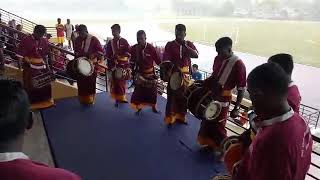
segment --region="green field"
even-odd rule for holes
[[[159,24],[160,28],[167,31],[174,32],[174,25],[177,23],[184,23],[187,27],[187,38],[199,42],[204,42],[212,44],[220,37],[225,36],[231,36],[235,43],[234,50],[267,57],[273,54],[283,52],[293,54],[296,63],[310,65],[320,67],[320,22],[314,22],[290,21],[262,20],[223,18],[199,18],[197,19],[180,19],[175,21],[161,22]]]

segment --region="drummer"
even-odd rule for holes
[[[87,27],[82,24],[78,26],[79,37],[75,40],[74,52],[75,50],[75,58],[84,57],[89,58],[91,62],[97,67],[97,63],[103,61],[103,50],[101,45],[98,39],[94,36],[88,33]],[[89,105],[93,104],[95,100],[96,88],[96,81],[97,73],[95,69],[94,72],[91,76],[86,77],[82,76],[77,80],[79,100],[81,104]]]
[[[290,82],[289,86],[288,87],[288,97],[287,99],[289,104],[292,108],[294,111],[299,113],[299,109],[301,100],[301,98],[298,87],[297,86],[293,81],[291,77],[292,77],[293,67],[294,67],[293,58],[290,54],[277,54],[275,55],[270,57],[268,61],[269,62],[275,63],[281,66],[284,70],[289,78]]]
[[[259,130],[250,147],[244,156],[242,160],[233,173],[232,180],[260,180],[283,179],[304,179],[309,169],[311,161],[312,143],[312,136],[308,126],[299,114],[294,112],[287,102],[288,86],[290,80],[281,67],[273,63],[266,63],[254,69],[248,76],[248,91],[250,95],[255,112],[258,118],[255,122]]]
[[[47,62],[48,52],[48,41],[44,37],[46,33],[46,28],[42,25],[36,25],[32,35],[29,35],[22,39],[20,45],[19,50],[19,54],[24,57],[23,60],[23,81],[24,87],[28,95],[29,99],[31,103],[31,109],[36,109],[47,108],[54,105],[54,101],[52,97],[51,87],[50,83],[40,88],[36,88],[33,86],[32,79],[36,76],[40,75],[49,71]]]
[[[146,34],[143,30],[137,31],[137,41],[138,43],[131,48],[131,58],[130,60],[132,69],[135,76],[139,75],[148,80],[157,80],[155,73],[154,66],[156,64],[160,64],[160,59],[157,53],[155,48],[150,44],[146,42]],[[134,91],[131,98],[131,105],[133,109],[137,112],[138,115],[144,106],[151,106],[154,113],[158,113],[159,112],[156,107],[157,97],[157,88],[155,83],[153,87],[146,87],[143,85],[136,84]]]
[[[115,106],[118,107],[120,103],[128,103],[126,96],[126,80],[118,79],[115,76],[115,70],[118,68],[130,68],[130,65],[129,60],[131,56],[130,51],[130,47],[126,39],[125,39],[120,36],[121,28],[119,24],[115,24],[111,27],[112,33],[112,34],[114,38],[108,42],[106,49],[106,53],[105,55],[107,59],[108,63],[108,66],[112,74],[110,80],[110,90],[111,96],[115,101]]]
[[[176,39],[167,43],[165,49],[163,56],[163,62],[170,61],[184,73],[184,77],[187,81],[190,80],[190,74],[191,58],[198,58],[198,52],[196,48],[192,42],[185,40],[186,34],[186,26],[182,24],[178,24],[175,28],[175,33]],[[187,110],[186,101],[185,97],[183,96],[183,92],[178,93],[173,91],[168,85],[167,90],[167,98],[165,123],[168,125],[174,124],[176,122],[187,124],[186,117]]]
[[[228,37],[223,37],[218,40],[215,44],[216,50],[218,54],[214,60],[213,71],[212,76],[204,81],[204,86],[209,88],[213,88],[213,81],[218,82],[221,89],[220,93],[217,100],[222,103],[222,109],[220,114],[215,121],[202,121],[198,136],[198,143],[204,146],[208,146],[217,152],[219,152],[218,148],[222,140],[227,137],[227,132],[225,128],[229,110],[229,106],[232,99],[232,95],[231,90],[237,87],[237,99],[234,107],[230,114],[231,118],[237,117],[240,106],[241,101],[242,101],[246,85],[246,69],[244,63],[237,56],[233,54],[232,47],[232,40]],[[216,89],[212,89],[213,92],[217,91]]]

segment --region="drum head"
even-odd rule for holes
[[[122,79],[123,75],[123,69],[121,68],[117,68],[115,71],[115,75],[116,79]]]
[[[93,71],[93,67],[89,60],[82,58],[77,59],[78,61],[78,65],[79,73],[85,76],[89,76],[92,75]]]
[[[207,108],[206,108],[204,112],[204,116],[206,119],[207,120],[211,121],[216,119],[220,114],[222,108],[220,104],[220,103],[214,101],[212,102],[211,102]]]
[[[182,87],[183,80],[181,74],[178,72],[174,72],[171,76],[170,80],[169,84],[170,82],[170,88],[173,90],[177,90]]]

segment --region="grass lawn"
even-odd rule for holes
[[[213,44],[219,37],[226,36],[230,36],[235,41],[234,49],[239,51],[267,57],[273,54],[283,52],[293,54],[296,63],[310,65],[320,67],[320,22],[285,21],[269,20],[236,19],[232,18],[199,18],[197,19],[181,19],[174,21],[162,22],[158,23],[161,29],[174,33],[174,27],[176,23],[184,23],[187,27],[187,38],[199,42],[205,42]]]

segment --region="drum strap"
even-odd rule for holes
[[[220,67],[223,68],[222,72],[218,73],[220,74],[219,81],[218,81],[220,85],[224,86],[228,79],[229,75],[230,75],[233,68],[236,63],[239,59],[237,56],[234,55],[229,58],[230,59],[225,60],[225,63]],[[222,67],[225,66],[224,68]],[[225,64],[226,63],[228,64]]]
[[[88,34],[83,46],[84,50],[84,53],[88,53],[88,52],[91,42],[93,36],[89,34]]]

